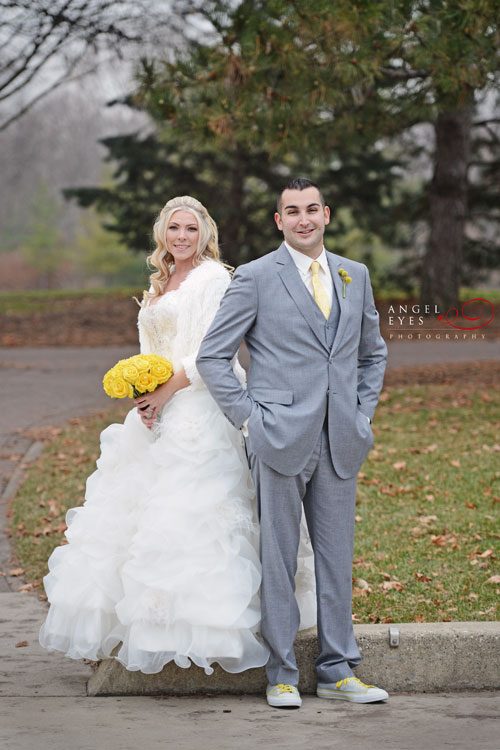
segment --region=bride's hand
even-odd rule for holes
[[[133,400],[138,408],[138,412],[143,423],[150,430],[160,410],[171,397],[174,392],[169,386],[168,382],[160,386],[153,392],[143,394]]]

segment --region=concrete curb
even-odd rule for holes
[[[43,443],[39,441],[34,441],[26,449],[22,458],[16,466],[0,496],[0,570],[9,567],[12,554],[10,543],[7,533],[7,515],[9,502],[14,496],[18,490],[24,479],[26,470],[29,464],[35,460],[42,454],[44,447]],[[19,585],[20,581],[7,575],[0,576],[0,594],[4,594],[16,589]]]
[[[21,460],[9,479],[1,498],[4,501],[9,501],[16,493],[24,478],[24,474],[28,464],[34,461],[41,456],[45,445],[39,441],[34,441],[29,447]]]
[[[500,674],[497,657],[500,647],[500,622],[449,623],[395,624],[389,627],[399,629],[399,646],[391,647],[389,643],[389,629],[387,625],[357,625],[353,628],[364,660],[355,673],[362,680],[382,687],[391,692],[434,692],[456,690],[500,689]],[[159,674],[151,675],[127,671],[114,659],[102,660],[87,683],[88,696],[167,694],[173,695],[206,694],[255,694],[264,692],[267,682],[264,669],[256,669],[233,675],[216,666],[213,676],[206,676],[202,670],[193,665],[187,670],[170,663]],[[299,689],[306,694],[314,693],[316,688],[314,661],[317,655],[317,636],[315,627],[298,634],[295,647],[297,662],[301,677]]]

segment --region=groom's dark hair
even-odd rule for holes
[[[288,189],[291,190],[297,190],[301,191],[310,187],[314,187],[318,190],[322,206],[325,207],[326,203],[323,195],[318,185],[307,178],[299,177],[291,180],[283,187],[278,196],[277,201],[277,209],[278,213],[281,213],[282,205],[282,196],[284,191]]]

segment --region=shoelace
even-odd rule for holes
[[[275,686],[279,694],[286,693],[294,693],[295,691],[294,687],[290,685],[284,684],[279,684]]]
[[[376,686],[372,685],[368,685],[362,682],[359,678],[353,677],[349,677],[338,681],[335,686],[339,689],[343,687],[348,685],[353,682],[363,688],[372,688]]]

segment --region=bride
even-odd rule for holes
[[[260,615],[259,588],[261,579],[255,497],[247,464],[243,436],[224,417],[199,376],[195,364],[198,349],[231,279],[220,259],[216,224],[201,203],[188,195],[169,200],[154,225],[156,248],[149,259],[155,268],[149,291],[144,292],[138,323],[141,354],[156,353],[172,361],[174,376],[157,390],[140,397],[122,424],[112,424],[101,433],[101,452],[95,473],[87,480],[85,505],[67,511],[67,544],[56,548],[49,559],[49,573],[43,580],[51,608],[40,632],[40,644],[48,649],[61,651],[71,658],[99,659],[114,656],[128,669],[156,674],[172,659],[182,668],[194,663],[211,675],[215,661],[230,673],[265,665],[269,652],[259,633]],[[304,542],[297,577],[297,594],[302,616],[301,628],[316,623],[310,548]],[[245,374],[236,357],[232,366],[240,382],[245,383]]]

